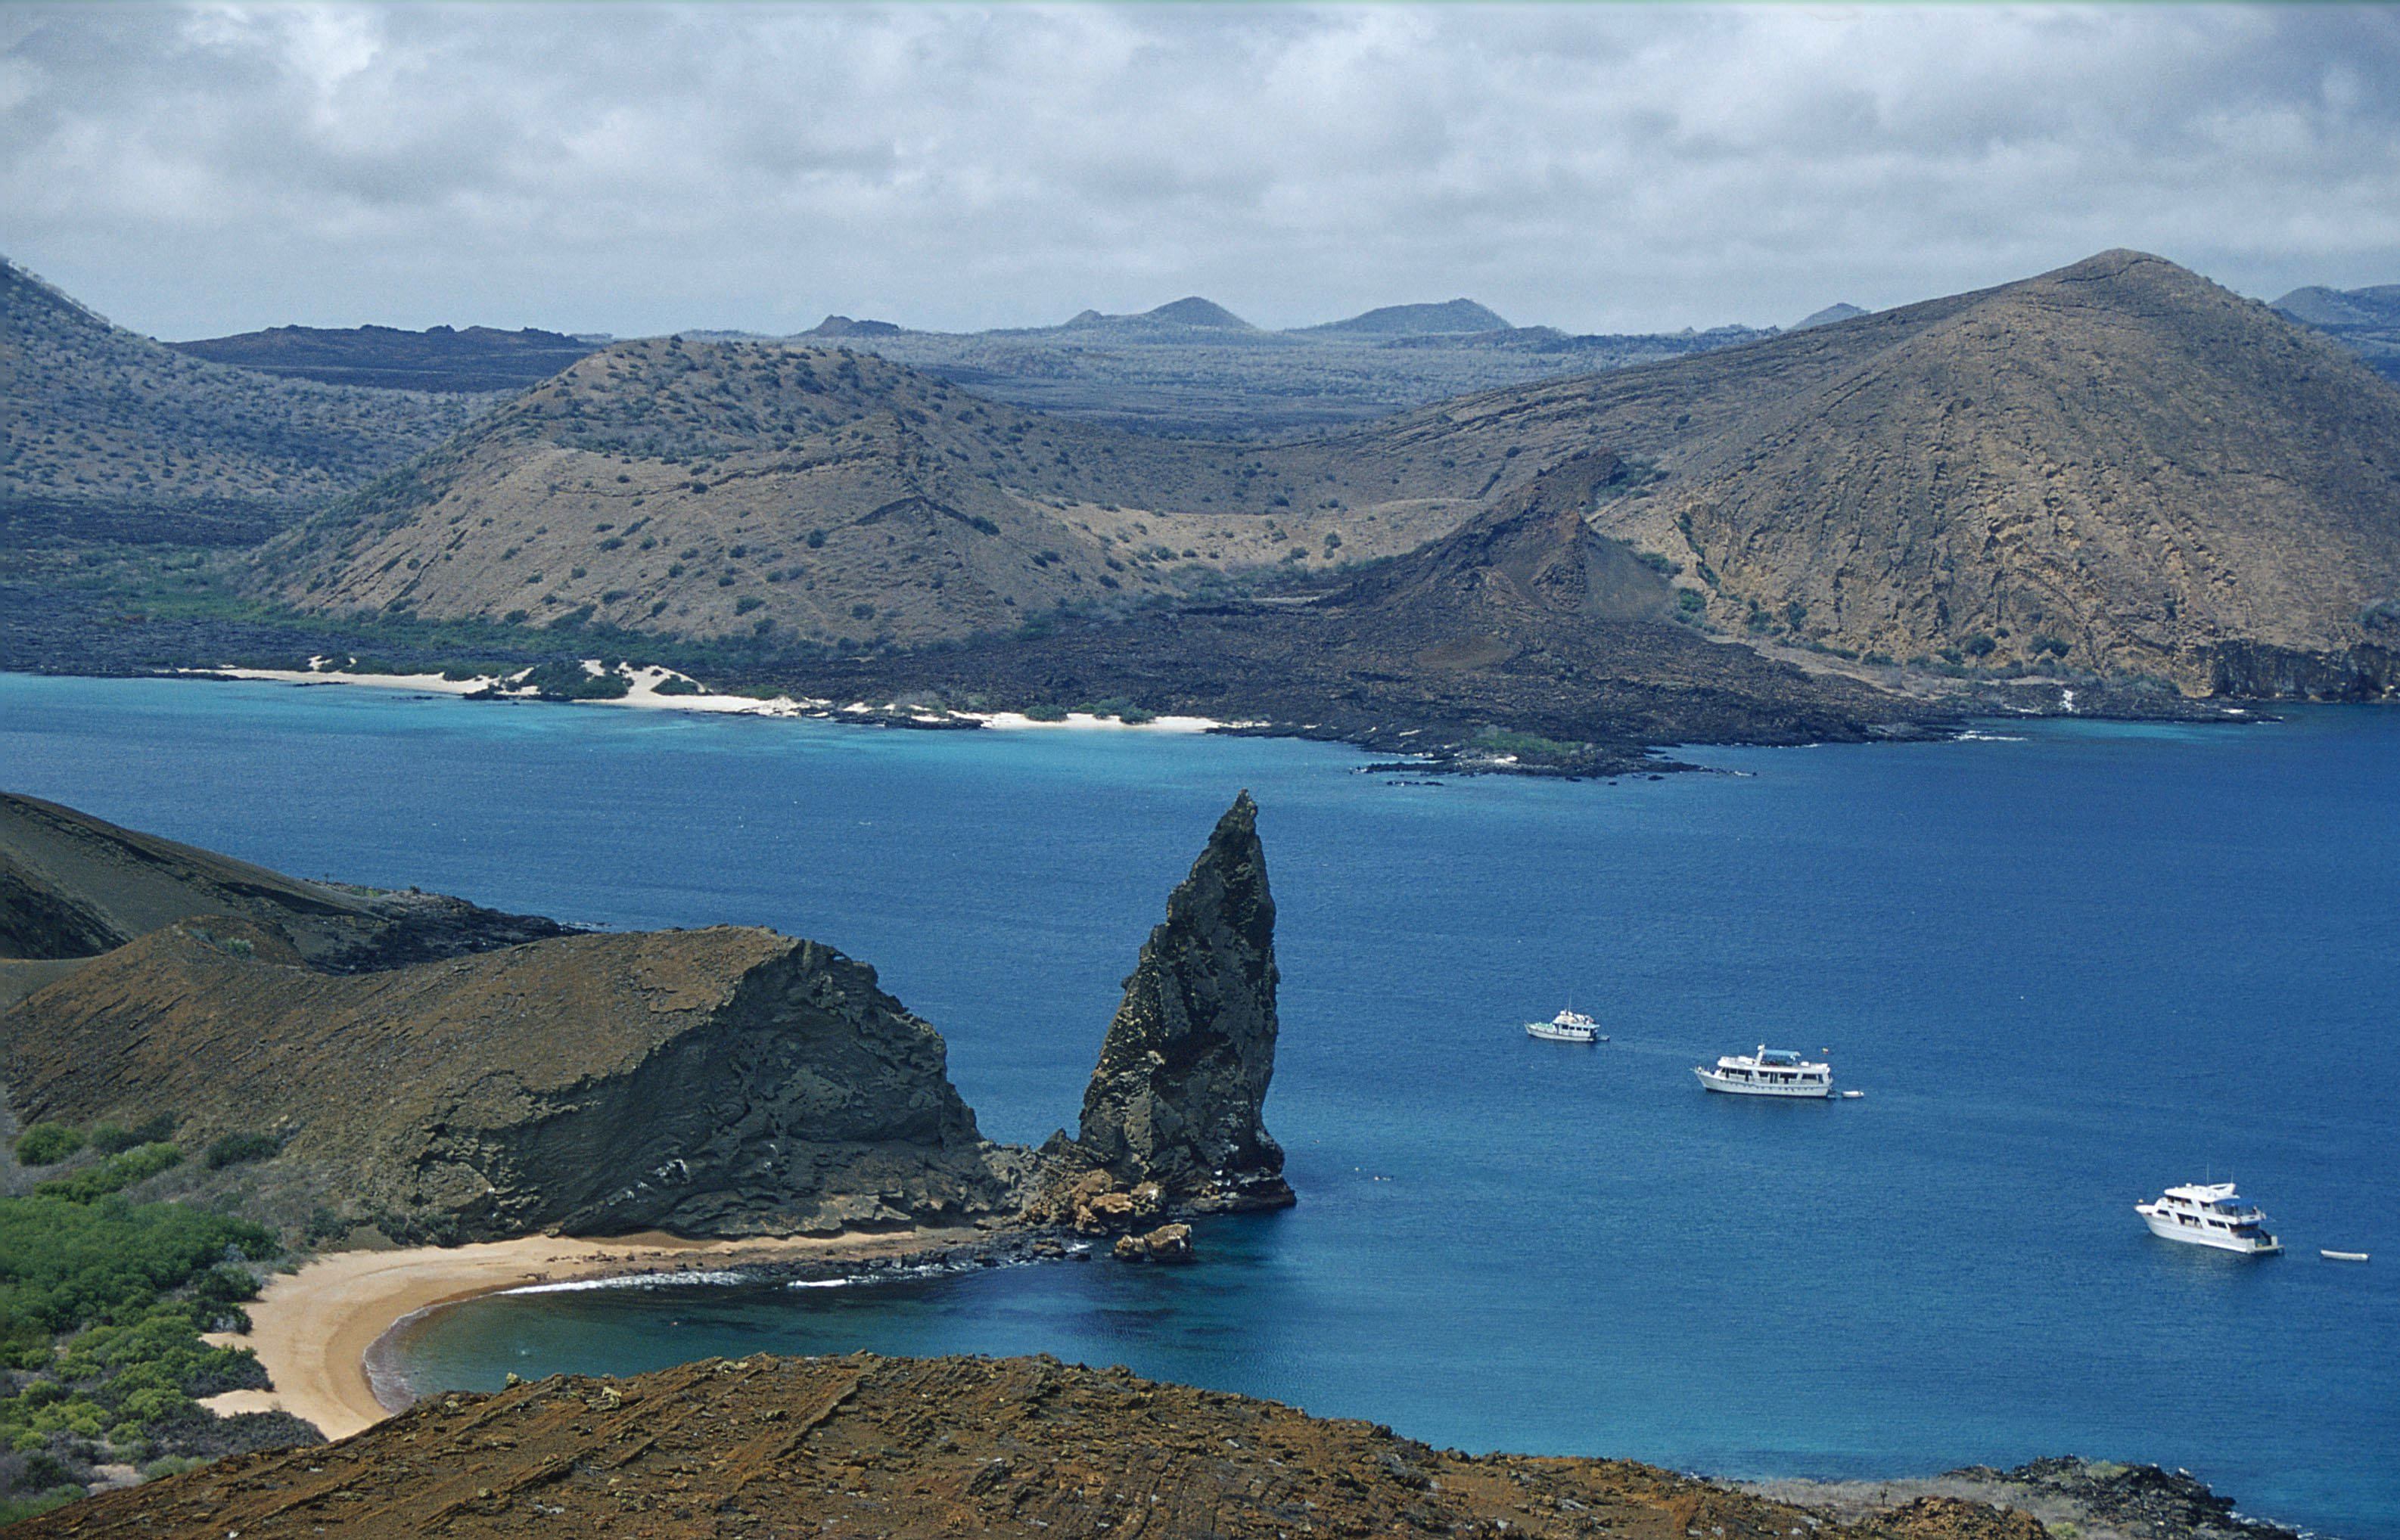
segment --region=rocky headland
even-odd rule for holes
[[[1036,1152],[988,1142],[948,1077],[943,1037],[879,988],[873,969],[824,946],[751,927],[591,935],[420,894],[396,899],[309,884],[25,798],[0,803],[0,934],[42,969],[0,1019],[0,1081],[24,1124],[172,1127],[181,1142],[266,1141],[267,1179],[403,1241],[471,1242],[539,1233],[740,1237],[981,1225],[996,1232],[1058,1222],[1097,1233],[1160,1225],[1177,1216],[1289,1203],[1279,1150],[1260,1122],[1275,1042],[1274,914],[1253,802],[1245,793],[1224,816],[1141,955],[1086,1097],[1080,1134]]]

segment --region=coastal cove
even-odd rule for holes
[[[2400,888],[2400,717],[2370,709],[2299,709],[2279,725],[2237,729],[2047,722],[1986,728],[1974,743],[1689,753],[1725,774],[1589,784],[1489,779],[1400,786],[1349,750],[1303,743],[1135,733],[891,733],[829,724],[465,702],[334,687],[0,677],[0,784],[292,872],[423,888],[608,927],[762,923],[842,947],[948,1037],[951,1074],[992,1138],[1034,1142],[1069,1121],[1128,958],[1208,819],[1243,785],[1257,795],[1280,911],[1284,1035],[1268,1121],[1289,1148],[1297,1210],[1202,1225],[1200,1263],[1179,1271],[1062,1262],[866,1287],[610,1288],[486,1298],[425,1317],[395,1345],[417,1388],[497,1386],[508,1372],[624,1371],[718,1353],[1042,1351],[1376,1421],[1442,1445],[1631,1455],[1728,1476],[1875,1477],[2072,1452],[2187,1466],[2256,1512],[2360,1540],[2400,1538],[2400,1292],[2386,1260],[2400,1260],[2400,1114],[2374,1075],[2400,995],[2391,965]],[[2293,1251],[2267,1262],[2181,1254],[2147,1237],[2130,1205],[2212,1170],[2266,1206]],[[1764,1041],[1828,1053],[1854,1104],[1757,1107],[1700,1093],[1689,1066]],[[1593,1049],[1528,1042],[1517,1026],[1572,1000],[1615,1038]],[[2320,1245],[2376,1252],[2366,1269],[2320,1263]]]

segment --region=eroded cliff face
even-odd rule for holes
[[[270,1131],[285,1138],[280,1161],[315,1169],[363,1212],[438,1239],[479,1239],[546,1229],[597,1235],[654,1228],[694,1236],[792,1233],[966,1220],[1008,1207],[1010,1154],[980,1139],[973,1115],[948,1080],[942,1037],[878,988],[874,970],[820,945],[750,928],[563,937],[463,959],[336,978],[308,969],[270,933],[225,916],[183,921],[95,960],[0,1015],[0,1070],[22,1118],[134,1123],[172,1111],[186,1147],[224,1133]]]
[[[1141,949],[1085,1095],[1078,1135],[1071,1149],[1051,1149],[1069,1165],[1080,1160],[1131,1190],[1155,1184],[1163,1208],[1204,1212],[1286,1206],[1294,1199],[1282,1176],[1284,1152],[1264,1127],[1261,1111],[1273,1070],[1277,1032],[1275,918],[1254,801],[1245,790],[1220,820],[1190,874],[1169,897],[1166,916]]]

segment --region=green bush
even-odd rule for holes
[[[1064,708],[1054,705],[1042,704],[1026,707],[1022,713],[1029,720],[1049,723],[1065,722],[1069,714]]]
[[[83,1133],[65,1125],[53,1123],[40,1123],[30,1126],[20,1136],[15,1147],[16,1158],[24,1165],[36,1166],[55,1164],[82,1150],[86,1141]]]
[[[235,1165],[270,1158],[280,1152],[280,1142],[274,1135],[251,1132],[226,1134],[211,1142],[203,1156],[204,1163],[210,1170],[219,1170]]]
[[[113,1123],[102,1123],[93,1125],[86,1138],[89,1147],[104,1155],[120,1153],[144,1141],[132,1130]]]
[[[111,1194],[181,1164],[183,1156],[171,1144],[157,1143],[139,1146],[91,1167],[40,1184],[34,1189],[34,1195],[58,1198],[72,1203],[88,1203]]]
[[[181,1287],[217,1264],[229,1246],[252,1260],[265,1260],[277,1250],[271,1233],[258,1225],[171,1202],[134,1205],[112,1197],[86,1205],[38,1195],[0,1200],[0,1346],[22,1362],[21,1350],[48,1337],[148,1307],[162,1292]]]
[[[704,693],[702,687],[690,679],[682,677],[668,677],[654,687],[652,693],[662,696],[689,696]]]

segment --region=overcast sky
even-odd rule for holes
[[[1834,299],[1878,307],[2022,277],[2120,244],[2168,254],[2245,293],[2400,281],[2400,10],[2371,7],[1713,8],[1698,7],[811,7],[61,6],[0,7],[0,249],[125,325],[173,339],[285,323],[497,324],[634,334],[686,327],[794,331],[831,311],[950,329],[1051,323],[1086,307],[1130,311],[1197,292],[1263,325],[1306,324],[1380,304],[1470,294],[1519,322],[1612,331],[1790,321]]]

